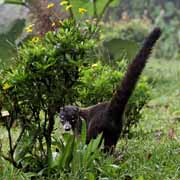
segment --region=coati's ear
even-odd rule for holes
[[[63,111],[64,109],[64,107],[60,107],[59,111]]]
[[[76,112],[79,112],[79,108],[77,106],[73,106],[73,110]]]

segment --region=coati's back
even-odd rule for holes
[[[86,121],[88,123],[95,117],[93,116],[98,116],[100,112],[101,113],[104,113],[102,112],[106,111],[107,108],[109,104],[109,101],[105,102],[102,102],[95,105],[93,105],[89,107],[85,108],[81,108],[80,110],[80,114]]]

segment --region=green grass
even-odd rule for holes
[[[144,179],[173,179],[175,180],[180,179],[180,61],[172,61],[160,60],[152,59],[146,68],[145,73],[154,83],[152,90],[152,99],[149,103],[143,110],[144,117],[141,121],[138,127],[134,129],[134,136],[127,143],[127,153],[125,153],[125,159],[121,166],[126,168],[123,168],[123,172],[125,172],[132,177],[138,178],[140,176],[144,177]],[[120,140],[119,146],[122,147],[122,143]]]
[[[100,161],[97,169],[99,176],[97,179],[115,179],[119,180],[123,179],[152,180],[180,180],[180,61],[172,61],[152,59],[148,65],[144,72],[153,82],[152,95],[152,99],[143,110],[144,115],[138,127],[134,128],[131,139],[124,139],[120,140],[116,149],[117,152],[121,152],[120,155],[115,155],[115,157],[110,157],[102,158],[102,163]],[[1,158],[0,161],[0,179],[29,179],[30,174],[25,174],[15,169]],[[1,127],[0,139],[5,149],[7,148],[7,135],[3,127]],[[76,176],[73,174],[69,174],[70,179],[86,179],[82,177],[77,173]]]

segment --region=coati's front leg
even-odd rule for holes
[[[115,147],[119,137],[119,134],[115,133],[106,132],[106,131],[101,128],[103,127],[96,125],[98,124],[91,123],[88,128],[87,133],[87,137],[86,141],[87,145],[89,143],[91,139],[93,139],[97,138],[97,137],[101,132],[102,134],[102,138],[99,145],[100,146],[104,140],[104,147],[103,151],[106,153],[110,153],[110,154],[114,152]]]

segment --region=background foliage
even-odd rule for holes
[[[68,11],[66,6],[60,6],[58,1],[37,1],[33,0],[21,1],[12,0],[14,4],[26,6],[32,16],[27,20],[35,24],[27,42],[15,43],[22,31],[23,23],[20,28],[15,25],[11,31],[2,35],[1,47],[6,46],[3,50],[1,63],[5,65],[1,69],[0,88],[0,111],[5,112],[9,111],[9,117],[0,116],[1,121],[5,123],[5,128],[1,127],[0,144],[0,176],[5,179],[36,179],[40,178],[59,179],[104,179],[108,178],[119,179],[158,179],[162,178],[173,179],[179,178],[179,150],[178,133],[179,111],[178,106],[179,88],[178,81],[179,73],[177,61],[168,65],[161,76],[160,68],[168,63],[156,64],[157,69],[149,74],[150,80],[143,75],[135,91],[128,104],[125,114],[126,119],[123,134],[128,133],[129,140],[125,135],[113,156],[103,154],[99,148],[101,136],[87,145],[85,144],[86,134],[86,129],[84,124],[81,138],[75,138],[70,134],[63,134],[59,128],[59,121],[56,117],[60,106],[67,104],[77,104],[81,106],[88,106],[103,101],[109,100],[123,76],[128,64],[134,56],[150,29],[157,25],[163,27],[163,37],[154,50],[156,57],[164,57],[168,58],[179,57],[179,32],[177,32],[179,25],[179,1],[160,1],[150,0],[142,2],[138,0],[131,1],[101,0],[93,1],[69,0],[67,5],[73,5]],[[158,92],[152,91],[161,100],[147,104],[150,97],[150,81],[155,88],[159,84]],[[14,51],[12,60],[5,43],[10,38]],[[79,13],[79,7],[87,9],[86,13]],[[49,2],[57,4],[51,8],[46,8]],[[137,127],[131,135],[130,130],[135,124]],[[164,95],[168,88],[172,96]],[[62,20],[69,17],[75,20]],[[15,120],[18,126],[13,128]],[[173,67],[171,72],[166,69]],[[18,31],[13,32],[16,26]],[[3,51],[7,49],[7,54]]]
[[[119,6],[115,8],[115,11],[110,11],[114,13],[113,16],[115,20],[119,20],[121,18],[126,14],[126,17],[130,18],[141,18],[141,19],[145,18],[149,19],[151,23],[159,26],[162,28],[163,32],[161,43],[159,44],[158,49],[156,52],[157,57],[163,57],[169,59],[173,57],[178,58],[180,42],[180,33],[179,29],[180,25],[179,23],[180,17],[179,8],[180,10],[180,4],[178,0],[174,0],[172,1],[168,0],[160,1],[162,0],[155,1],[157,0],[150,0],[144,1],[138,0],[128,1],[130,0],[125,0],[121,2]]]

